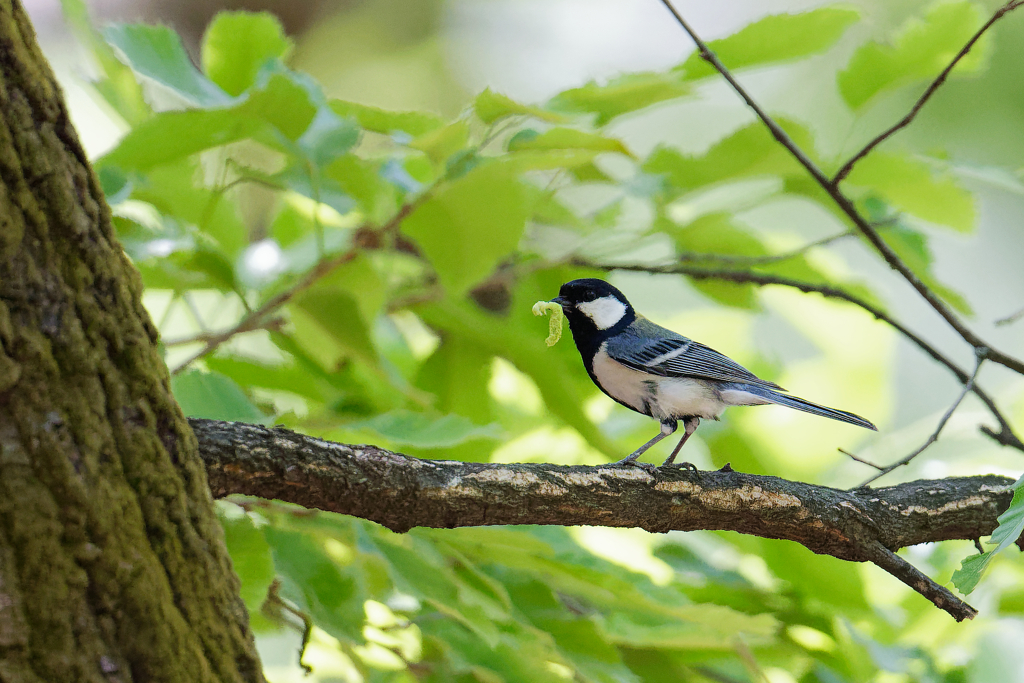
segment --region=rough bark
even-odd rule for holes
[[[872,562],[896,576],[958,619],[973,617],[975,611],[892,552],[919,543],[957,539],[976,539],[990,534],[1012,499],[1011,480],[997,475],[911,482],[892,487],[848,491],[726,470],[707,472],[663,467],[653,474],[638,468],[521,464],[503,465],[415,459],[372,446],[338,444],[296,434],[285,429],[190,418],[215,496],[242,493],[370,519],[400,533],[416,526],[443,528],[513,524],[592,525],[641,528],[654,532],[702,530],[726,530],[798,542],[813,551],[846,560]]]
[[[26,681],[169,681],[263,681],[261,671],[192,432],[170,394],[168,372],[156,349],[157,333],[141,303],[141,282],[115,239],[103,195],[72,127],[56,81],[39,50],[26,15],[17,0],[0,0],[0,679],[6,683]]]

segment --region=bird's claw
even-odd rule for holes
[[[680,462],[678,463],[673,463],[665,464],[661,467],[671,468],[684,469],[694,472],[696,472],[700,470],[693,464],[689,462]]]
[[[636,467],[644,470],[650,474],[654,474],[658,468],[651,463],[637,461],[636,457],[630,456],[610,464],[613,467]]]

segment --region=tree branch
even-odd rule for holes
[[[858,229],[892,269],[897,271],[940,316],[970,345],[976,348],[989,348],[989,359],[1024,375],[1024,362],[1003,353],[986,343],[964,324],[948,306],[929,288],[882,238],[875,228],[858,212],[855,206],[790,137],[760,106],[739,83],[732,74],[671,4],[670,0],[661,1],[697,46],[699,55],[707,62],[726,80],[769,130],[773,136],[807,171]]]
[[[641,528],[653,532],[704,530],[730,530],[767,538],[793,540],[818,553],[850,561],[874,561],[959,620],[973,617],[975,610],[891,553],[907,545],[955,539],[973,539],[990,534],[1012,498],[1011,479],[992,475],[906,483],[888,488],[847,491],[732,471],[695,472],[679,468],[660,468],[652,475],[639,468],[475,463],[416,459],[371,446],[338,444],[300,435],[285,429],[191,418],[213,495],[246,494],[369,519],[399,533],[416,526],[440,528],[519,524],[588,525]]]
[[[950,73],[960,60],[966,56],[975,44],[992,25],[1006,14],[1024,4],[1024,0],[1013,0],[997,10],[993,15],[971,38],[950,62],[942,72],[936,77],[907,114],[898,122],[888,129],[881,133],[853,156],[842,166],[832,179],[832,184],[837,185],[844,180],[858,161],[866,156],[878,145],[912,122],[926,103],[944,82]]]

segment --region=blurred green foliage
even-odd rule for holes
[[[827,248],[848,233],[799,250],[735,217],[735,209],[791,200],[837,217],[835,204],[758,122],[738,128],[696,155],[663,145],[641,155],[614,131],[617,120],[655,105],[690,97],[714,72],[695,55],[674,68],[585,84],[533,106],[487,89],[453,122],[426,111],[395,112],[326,97],[317,81],[287,66],[292,44],[270,14],[224,13],[208,27],[199,70],[167,27],[117,25],[93,34],[78,4],[68,1],[65,10],[101,65],[95,90],[129,127],[118,146],[95,162],[120,238],[143,276],[148,304],[160,325],[179,403],[193,416],[275,423],[342,442],[367,441],[422,457],[590,462],[619,457],[652,434],[652,426],[598,396],[569,342],[545,348],[546,322],[530,315],[531,306],[574,277],[602,275],[619,261],[724,265],[846,289],[874,302],[886,299]],[[430,681],[963,681],[970,677],[969,659],[939,648],[955,627],[929,603],[871,573],[872,589],[859,567],[772,540],[712,534],[645,538],[630,559],[615,550],[623,535],[598,545],[562,528],[418,530],[399,536],[368,522],[257,500],[219,503],[231,555],[261,643],[304,614],[316,628],[305,660],[323,680]],[[920,277],[964,313],[968,303],[933,275],[928,235],[944,226],[969,234],[977,217],[973,197],[943,168],[891,145],[860,162],[844,187]],[[887,43],[862,44],[837,75],[837,87],[852,110],[907,85],[923,86],[982,22],[976,2],[943,2],[893,33]],[[831,49],[859,17],[851,8],[829,8],[767,17],[712,45],[733,68],[755,68],[807,58]],[[706,427],[698,436],[742,470],[772,471],[766,429]],[[765,297],[750,285],[702,280],[689,283],[691,294],[743,312],[763,310]],[[851,355],[840,369],[863,405],[884,405],[877,354],[868,371]],[[788,132],[823,169],[835,171],[845,160],[820,156],[811,128],[783,120]],[[949,576],[966,547],[949,543],[924,558],[933,576]],[[835,326],[861,325],[861,344],[873,350],[867,319],[821,308]],[[779,367],[751,353],[742,360],[768,379],[781,379]],[[985,67],[985,41],[952,77]],[[1003,608],[1020,613],[1024,602],[1008,592]],[[808,341],[828,353],[828,329]],[[741,354],[747,328],[725,350]],[[664,287],[683,287],[684,276],[667,276]],[[742,329],[722,318],[718,329]]]

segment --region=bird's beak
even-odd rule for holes
[[[569,306],[570,302],[566,299],[560,296],[557,296],[548,303],[554,303],[558,304],[564,308]]]

